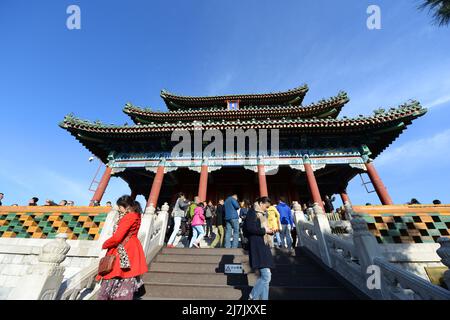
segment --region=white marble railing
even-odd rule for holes
[[[298,205],[294,205],[294,210],[298,234],[298,241],[300,245],[319,258],[326,265],[331,268],[355,287],[372,299],[399,299],[403,300],[416,299],[435,300],[450,299],[450,291],[429,282],[415,274],[404,269],[388,261],[383,255],[380,245],[368,229],[367,224],[363,219],[354,214],[352,209],[347,204],[348,216],[351,226],[347,227],[350,233],[338,235],[331,232],[330,223],[320,207],[316,203],[311,214],[312,222],[307,221]],[[450,239],[442,238],[438,241],[442,245],[437,252],[442,259],[442,263],[448,266],[450,254]],[[443,278],[446,283],[450,277],[448,270]]]
[[[144,251],[146,256],[147,264],[156,255],[164,243],[165,231],[167,228],[169,206],[165,203],[156,215],[153,207],[148,208],[142,218],[140,229],[138,234],[138,238],[141,242]],[[105,249],[99,255],[99,259],[70,278],[64,281],[61,285],[57,299],[64,300],[90,300],[95,298],[100,288],[100,284],[95,281],[97,274],[99,261],[106,253]],[[117,211],[113,210],[107,218],[111,218],[105,222],[105,225],[99,241],[100,246],[106,239],[112,235],[112,228],[117,218]]]
[[[152,260],[159,250],[164,244],[165,233],[166,233],[169,215],[169,207],[166,202],[156,216],[154,213],[153,214],[154,210],[151,206],[148,211],[144,216],[138,236],[141,241],[146,256],[147,264]]]
[[[342,276],[354,286],[364,293],[368,294],[367,292],[366,280],[364,276],[363,269],[360,263],[357,251],[352,238],[345,239],[339,236],[326,234],[325,237],[330,258],[331,264],[331,268]]]
[[[302,240],[302,245],[308,248],[311,252],[316,253],[320,252],[319,251],[318,245],[318,241],[316,237],[314,228],[314,224],[310,222],[304,221],[304,222],[300,224],[299,228],[297,228],[299,235]]]
[[[396,300],[450,300],[450,291],[438,286],[434,285],[410,272],[404,270],[382,258],[378,257],[374,259],[374,264],[380,268],[381,272],[381,287],[383,299]]]
[[[72,277],[64,281],[61,285],[58,296],[55,298],[58,300],[82,300],[87,299],[93,294],[96,285],[95,278],[97,274],[99,258],[89,266],[85,268],[76,274]]]

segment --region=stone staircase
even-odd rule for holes
[[[248,254],[242,249],[198,249],[176,248],[163,248],[150,264],[148,273],[143,276],[146,294],[141,299],[149,300],[172,299],[194,300],[198,299],[219,300],[246,300],[257,278],[255,273],[251,272],[248,261]],[[311,300],[337,300],[358,299],[357,295],[343,285],[321,265],[297,248],[295,252],[290,253],[286,250],[274,249],[273,251],[276,267],[273,271],[269,299],[274,300],[304,299]],[[244,270],[247,274],[224,274],[224,265],[230,263],[242,263]]]

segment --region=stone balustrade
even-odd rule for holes
[[[95,299],[97,293],[100,287],[99,283],[94,282],[97,274],[99,260],[106,254],[106,250],[100,250],[95,260],[85,268],[68,278],[64,280],[64,267],[60,265],[64,260],[70,248],[66,241],[66,235],[57,235],[57,239],[44,245],[39,256],[39,263],[31,268],[28,273],[20,279],[20,284],[10,294],[9,299],[32,300],[82,300]],[[156,255],[164,243],[165,232],[167,228],[169,213],[168,214],[169,207],[166,202],[158,213],[154,208],[148,208],[143,215],[140,229],[138,234],[138,238],[141,242],[148,262]],[[114,224],[118,217],[117,206],[108,214],[100,238],[96,241],[92,241],[92,245],[101,248],[102,243],[112,235],[113,228]]]
[[[390,263],[382,258],[378,257],[375,258],[373,263],[381,269],[381,282],[382,298],[388,300],[450,300],[450,291],[438,286],[434,285],[427,281]]]
[[[65,259],[70,247],[66,242],[67,236],[66,234],[59,234],[54,241],[48,243],[42,247],[41,252],[38,257],[39,263],[31,267],[26,275],[24,275],[21,279],[20,285],[15,287],[9,298],[11,300],[54,300],[56,297],[62,282],[65,268],[61,264]]]
[[[449,268],[444,274],[444,278],[443,279],[448,289],[449,288],[450,290],[450,238],[440,238],[438,241],[441,247],[437,250],[437,254],[441,257],[441,261],[445,266]]]
[[[331,268],[367,296],[373,299],[424,299],[428,300],[435,299],[439,300],[450,299],[450,291],[435,285],[415,274],[406,270],[387,260],[384,254],[383,245],[378,243],[376,239],[369,230],[366,221],[356,214],[349,203],[346,206],[347,216],[351,225],[350,232],[344,235],[338,235],[331,232],[330,224],[324,212],[318,204],[314,204],[313,211],[309,214],[312,218],[312,222],[306,220],[299,206],[294,206],[294,211],[300,245],[318,258],[327,266]],[[437,252],[446,266],[450,264],[450,253],[449,249],[450,239],[442,237],[439,241],[441,247]],[[448,285],[450,272],[448,270],[444,276],[444,281]]]

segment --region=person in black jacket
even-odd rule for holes
[[[332,213],[334,212],[334,208],[333,203],[335,201],[335,197],[334,196],[330,197],[327,195],[326,194],[324,204],[325,212],[328,213]]]
[[[245,250],[248,250],[248,239],[244,236],[243,231],[243,226],[248,212],[251,206],[250,200],[244,199],[240,204],[241,207],[239,212],[240,224],[240,235],[242,248]]]
[[[218,247],[223,247],[224,245],[224,228],[226,223],[225,216],[224,203],[224,199],[220,199],[216,208],[215,213],[215,218],[216,226],[218,230],[218,233],[215,238],[210,247],[215,248],[218,244]]]
[[[269,296],[269,287],[271,279],[271,270],[274,266],[272,254],[269,245],[271,236],[274,232],[268,227],[267,220],[267,210],[272,203],[268,197],[262,197],[257,199],[253,207],[248,211],[244,225],[244,231],[245,235],[248,239],[249,249],[250,268],[259,270],[259,277],[249,296],[249,300],[268,300]]]

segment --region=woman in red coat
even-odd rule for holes
[[[141,222],[141,209],[139,203],[135,201],[129,196],[125,195],[116,200],[119,211],[119,218],[114,227],[113,236],[103,243],[102,249],[108,249],[106,255],[115,255],[116,257],[112,271],[103,277],[98,275],[96,279],[102,280],[98,300],[132,300],[136,291],[144,284],[140,276],[148,271],[145,255],[141,244],[137,236]]]

